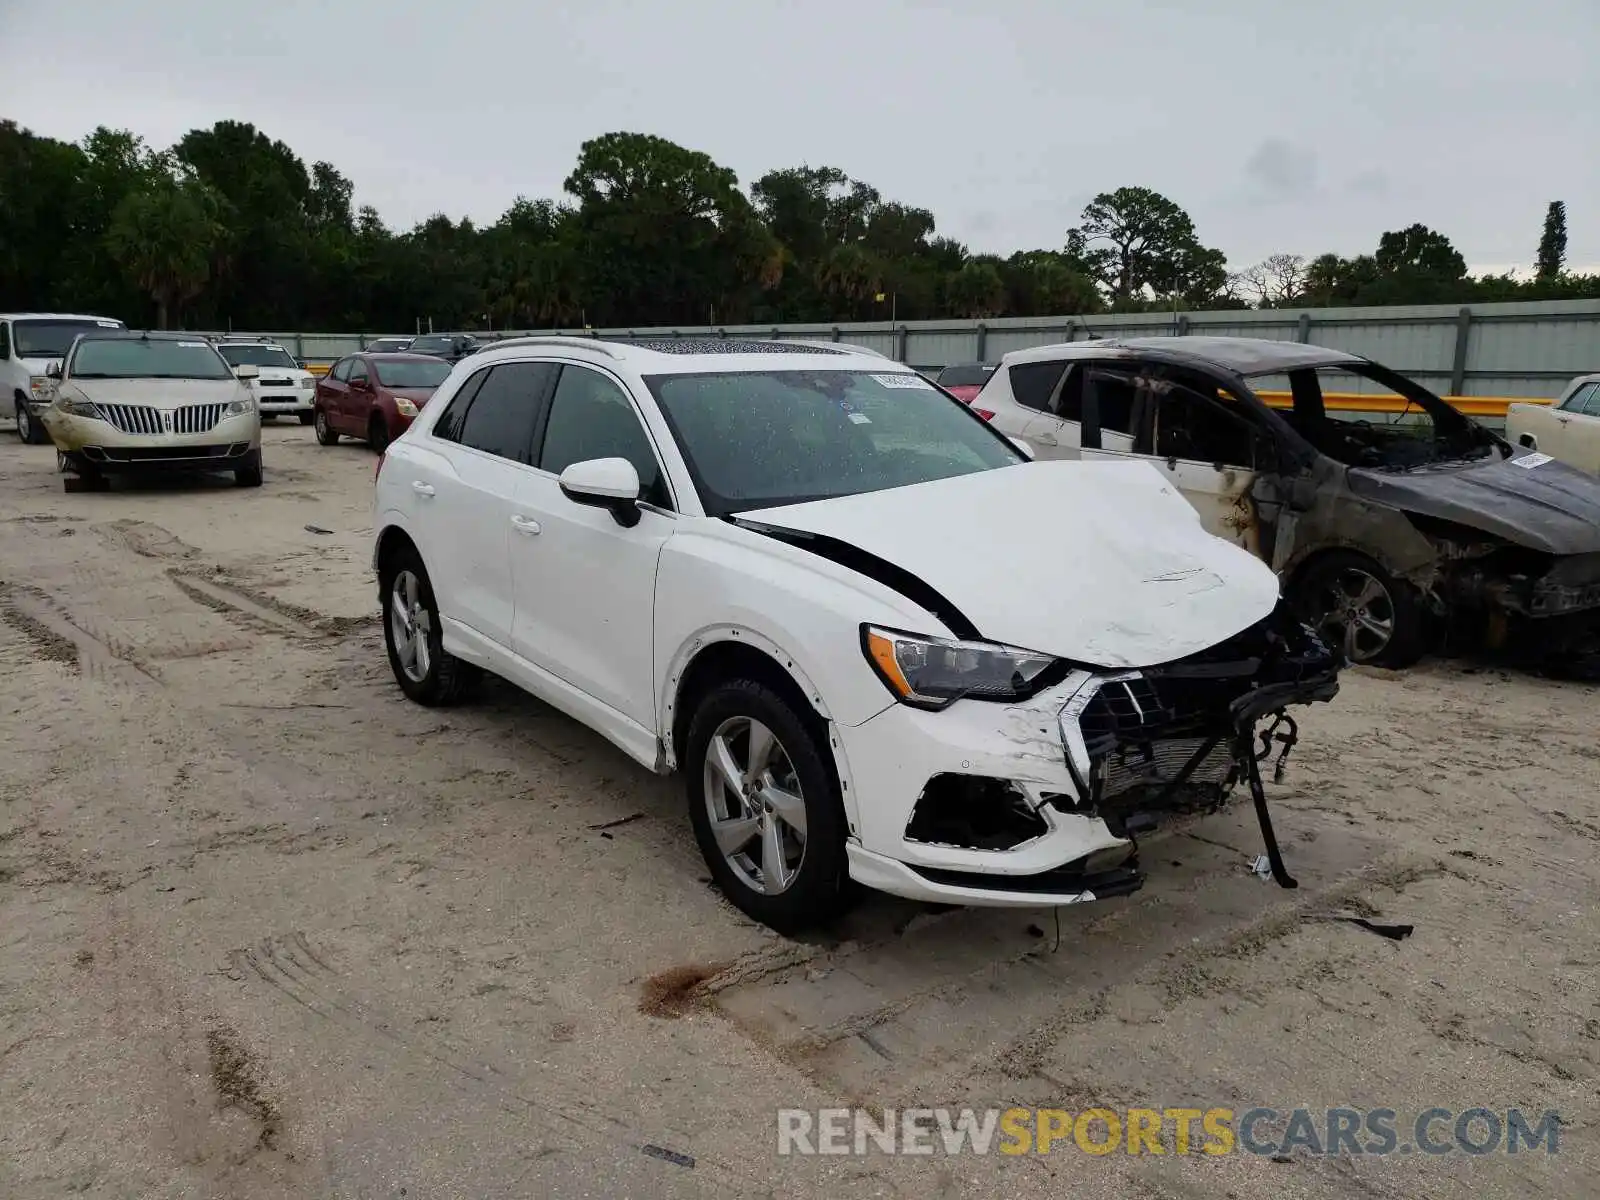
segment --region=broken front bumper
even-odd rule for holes
[[[1005,706],[965,701],[935,714],[897,706],[845,733],[859,809],[857,835],[849,847],[851,874],[865,885],[916,899],[972,905],[1049,906],[1126,894],[1142,886],[1135,839],[1168,817],[1213,811],[1244,782],[1252,793],[1275,876],[1293,887],[1278,856],[1260,783],[1259,762],[1276,745],[1285,755],[1296,734],[1285,708],[1331,699],[1337,692],[1337,661],[1315,636],[1295,623],[1285,635],[1277,616],[1204,653],[1170,665],[1127,672],[1079,671],[1025,705]]]

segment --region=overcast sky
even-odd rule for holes
[[[490,222],[518,195],[557,196],[584,139],[613,130],[652,132],[709,154],[748,184],[771,167],[831,164],[937,216],[939,230],[985,252],[1059,246],[1093,194],[1130,184],[1164,192],[1194,216],[1201,238],[1241,267],[1272,252],[1370,252],[1382,231],[1421,221],[1446,233],[1476,269],[1531,265],[1547,201],[1567,202],[1570,265],[1600,264],[1600,0],[1099,0],[809,0],[804,4],[725,0],[531,2],[331,0],[241,4],[233,0],[0,0],[0,113],[44,134],[75,141],[98,124],[131,128],[159,146],[220,119],[248,120],[310,161],[327,158],[355,181],[356,198],[402,229],[437,210]]]

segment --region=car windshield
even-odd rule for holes
[[[237,367],[245,364],[296,369],[297,365],[293,357],[281,347],[263,344],[237,344],[219,346],[218,350],[231,366]]]
[[[946,367],[937,377],[937,382],[944,387],[959,386],[963,387],[984,385],[993,374],[996,368],[992,365],[984,364],[971,364]]]
[[[416,339],[412,342],[410,348],[411,352],[431,354],[444,353],[452,353],[455,347],[455,338],[448,336],[424,336]]]
[[[1014,465],[1026,460],[1003,436],[958,402],[916,374],[860,371],[766,371],[654,375],[644,379],[662,410],[687,463],[708,514],[714,516],[880,490]]]
[[[436,388],[450,375],[452,368],[448,363],[422,360],[378,360],[373,363],[379,383],[387,387],[400,388]]]
[[[1279,415],[1320,452],[1347,466],[1399,470],[1444,463],[1478,460],[1495,453],[1502,444],[1494,434],[1418,383],[1375,363],[1365,361],[1296,369],[1286,374],[1251,374],[1251,386],[1266,402],[1284,406]],[[1380,396],[1403,398],[1401,406],[1386,398],[1374,412],[1371,401]]]
[[[61,358],[65,356],[75,338],[86,332],[110,328],[121,328],[120,323],[107,319],[91,320],[19,320],[13,322],[13,340],[18,357],[34,359]]]
[[[220,380],[233,378],[228,366],[209,343],[199,340],[128,338],[85,338],[78,342],[67,373],[75,379],[160,378]]]

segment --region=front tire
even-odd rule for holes
[[[854,900],[845,851],[846,827],[836,775],[816,734],[788,700],[760,682],[740,678],[718,686],[701,701],[690,724],[683,763],[692,826],[706,863],[723,894],[746,915],[784,935],[826,922],[844,912]]]
[[[340,435],[332,428],[325,410],[319,409],[314,412],[314,424],[316,439],[321,446],[332,446],[338,443]]]
[[[477,668],[446,652],[442,645],[442,624],[430,580],[418,554],[408,546],[384,567],[381,583],[384,606],[383,620],[388,658],[397,683],[409,699],[426,706],[448,706],[461,700],[481,675]]]
[[[312,424],[314,415],[312,412],[301,412],[297,414],[299,422],[303,426],[308,426]]]
[[[21,394],[14,397],[14,412],[18,437],[25,444],[42,444],[48,439],[39,421],[34,418]]]
[[[245,464],[235,469],[234,474],[236,485],[243,487],[258,487],[262,485],[264,476],[262,454],[258,448],[247,460]]]
[[[1413,586],[1392,576],[1370,557],[1350,551],[1335,551],[1312,561],[1298,576],[1291,592],[1298,612],[1331,646],[1339,649],[1351,663],[1397,669],[1413,665],[1427,650],[1429,634],[1428,614],[1421,596]]]

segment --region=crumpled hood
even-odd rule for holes
[[[1444,464],[1393,473],[1353,467],[1347,474],[1351,492],[1404,511],[1458,523],[1503,539],[1516,545],[1558,555],[1600,552],[1600,479],[1542,455],[1520,450],[1511,460],[1496,458],[1465,464]]]
[[[1279,600],[1279,581],[1268,566],[1240,547],[1205,533],[1192,506],[1147,462],[1042,461],[866,494],[747,512],[739,520],[827,537],[858,548],[915,575],[961,611],[983,637],[1099,667],[1130,668],[1166,663],[1217,644],[1270,614]]]
[[[149,405],[158,408],[176,408],[188,404],[225,403],[244,397],[246,390],[242,382],[231,378],[215,380],[171,379],[102,379],[66,380],[64,386],[97,403]]]

